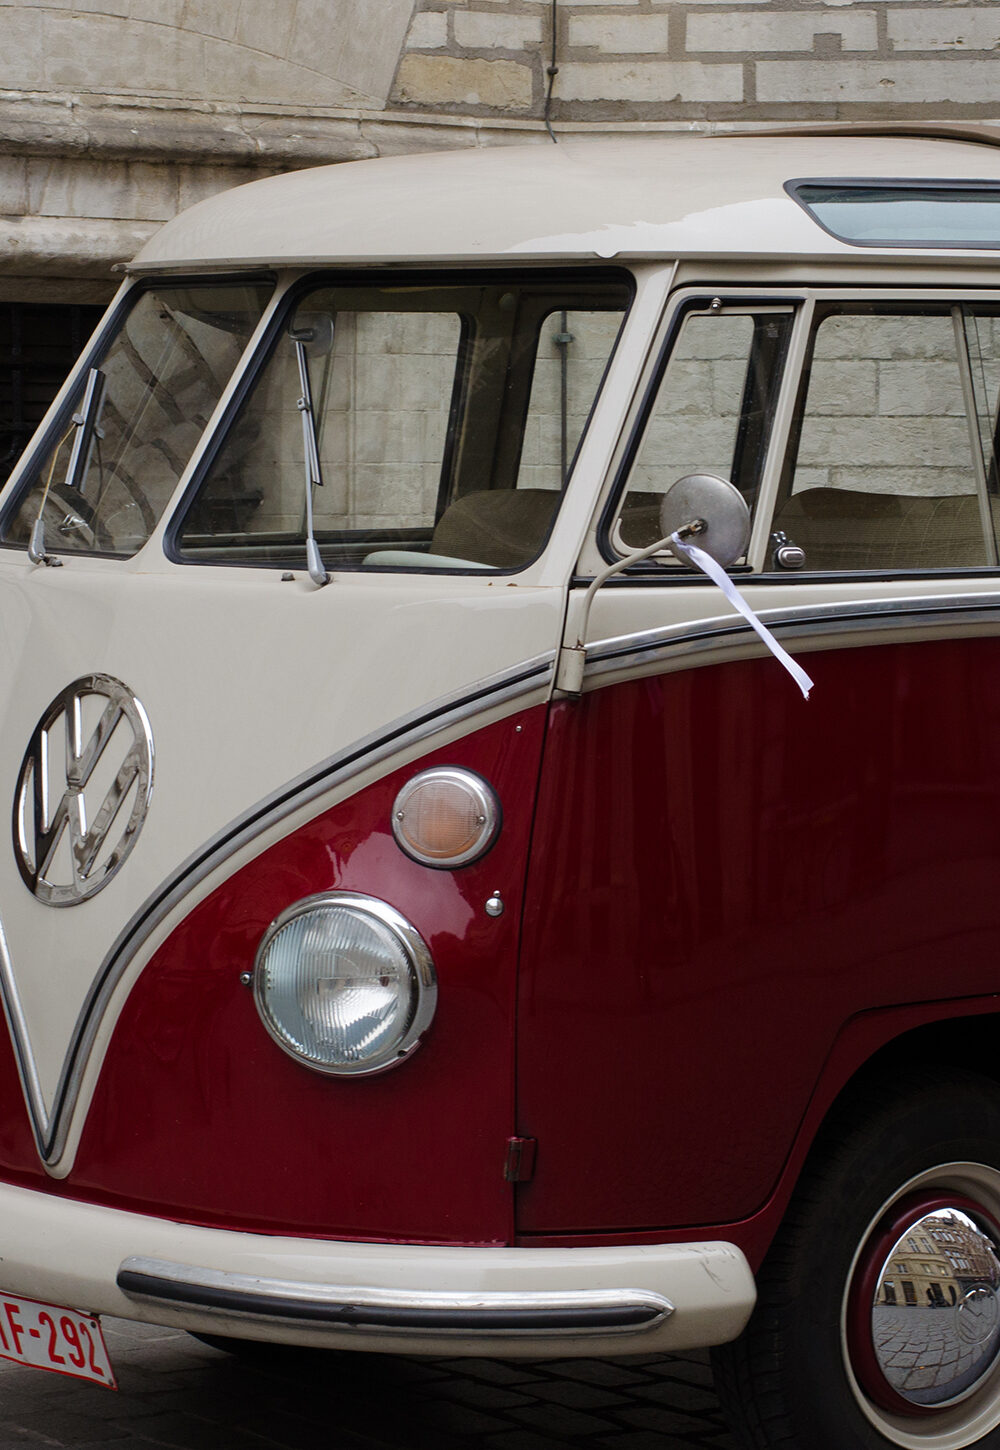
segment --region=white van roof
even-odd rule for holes
[[[211,197],[168,222],[144,247],[129,270],[136,272],[275,266],[549,260],[556,258],[746,257],[844,260],[859,249],[827,233],[784,189],[795,179],[1000,181],[1000,147],[987,128],[964,139],[939,135],[843,133],[837,128],[803,134],[682,135],[560,140],[536,145],[433,153],[337,164],[263,179]],[[936,248],[907,246],[902,255],[925,255]],[[880,249],[865,246],[866,261],[875,261]],[[898,245],[883,254],[900,261]]]

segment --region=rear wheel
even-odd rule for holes
[[[759,1303],[741,1340],[714,1352],[717,1385],[738,1436],[750,1450],[942,1450],[1000,1450],[1000,1091],[992,1080],[957,1072],[929,1080],[896,1075],[832,1127],[803,1181],[758,1279]]]

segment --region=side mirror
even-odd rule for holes
[[[319,312],[297,311],[293,324],[289,330],[289,336],[293,343],[302,343],[309,358],[325,357],[333,348],[335,333],[335,318],[330,312]]]
[[[697,473],[684,476],[671,486],[664,496],[660,510],[660,533],[666,539],[679,530],[681,537],[694,543],[724,568],[746,553],[750,534],[750,512],[744,498],[730,482],[713,474]]]
[[[615,574],[668,548],[685,563],[707,575],[789,673],[807,700],[813,683],[807,674],[786,652],[725,573],[726,567],[746,552],[750,534],[750,513],[744,498],[730,482],[712,474],[692,474],[681,478],[664,495],[660,510],[661,539],[649,547],[629,552],[594,577],[583,600],[576,643],[561,647],[556,674],[556,689],[567,698],[579,698],[583,689],[587,651],[586,640],[590,606],[597,591]],[[699,541],[696,547],[687,542],[695,538]]]

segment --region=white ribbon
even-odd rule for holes
[[[671,534],[671,544],[675,550],[708,576],[722,591],[730,602],[747,621],[770,651],[794,679],[804,698],[808,699],[814,683],[807,673],[798,665],[761,621],[731,579],[712,556],[696,546],[687,543],[680,538],[678,532]]]

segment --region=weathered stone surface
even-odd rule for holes
[[[24,0],[4,7],[0,86],[11,89],[168,96],[185,99],[274,101],[283,104],[360,104],[376,109],[384,108],[414,7],[414,0],[379,0],[377,7],[364,0],[271,0],[163,0],[97,0],[70,6],[51,0]]]
[[[0,0],[0,209],[5,215],[100,222],[154,220],[237,179],[296,166],[412,151],[548,140],[542,124],[551,41],[551,0]],[[594,129],[681,128],[700,118],[758,125],[771,119],[994,118],[1000,113],[995,64],[1000,45],[1000,5],[990,0],[691,0],[559,0],[556,31],[557,66],[550,119],[566,135]],[[74,247],[85,235],[71,227],[59,234]],[[70,272],[82,261],[66,254]]]
[[[236,24],[235,39],[242,46],[276,56],[284,55],[287,51],[295,18],[295,6],[288,4],[280,5],[271,0],[241,0]]]
[[[141,162],[119,164],[107,162],[82,167],[72,161],[54,160],[33,162],[28,174],[28,214],[38,217],[118,219],[124,221],[135,219],[163,221],[175,214],[177,207],[176,175],[173,168]]]
[[[414,17],[406,41],[407,49],[418,49],[439,48],[446,45],[448,36],[447,23],[447,15],[443,12],[424,12]]]
[[[501,111],[524,110],[531,106],[533,96],[532,73],[528,66],[507,60],[462,59],[449,57],[410,54],[403,59],[396,81],[396,95],[400,101],[435,106],[446,105],[494,108]]]
[[[993,5],[985,9],[972,10],[949,7],[907,9],[890,13],[888,20],[888,35],[895,51],[940,50],[990,51],[1000,49],[1000,11]]]
[[[795,101],[805,95],[814,103],[861,103],[876,107],[887,104],[949,104],[957,95],[964,104],[972,102],[996,103],[998,74],[995,60],[966,58],[959,69],[948,60],[867,61],[826,58],[822,60],[759,61],[756,66],[757,101],[767,103]]]
[[[4,156],[0,153],[0,216],[20,216],[28,213],[28,160],[20,156]]]
[[[7,274],[74,276],[107,278],[113,265],[132,257],[155,230],[156,224],[103,220],[23,217],[16,219],[0,219],[0,269]]]
[[[588,15],[569,18],[569,39],[572,46],[593,46],[605,53],[617,54],[636,53],[667,53],[669,45],[669,16],[662,14],[633,16],[611,15]]]
[[[454,32],[457,43],[462,47],[480,50],[490,50],[499,48],[520,50],[539,45],[542,40],[542,21],[537,15],[503,14],[495,12],[471,12],[457,11],[454,17]]]
[[[232,39],[236,31],[239,9],[227,0],[184,0],[182,15],[179,23],[181,27],[201,34],[214,36],[224,39]]]
[[[286,57],[288,61],[334,79],[347,89],[380,107],[386,103],[400,52],[414,9],[413,0],[380,0],[376,6],[368,0],[340,0],[333,6],[326,0],[297,0],[294,24]],[[322,97],[299,97],[320,104],[339,104],[334,96],[328,94]],[[297,99],[286,92],[282,100]]]
[[[44,89],[46,83],[45,50],[43,39],[43,16],[36,11],[8,6],[2,13],[2,30],[3,42],[0,48],[0,82],[7,85],[6,76],[11,66],[15,65],[19,79],[14,84],[28,88]]]
[[[590,63],[572,62],[561,67],[556,85],[556,95],[571,100],[614,100],[627,102],[716,101],[740,101],[743,96],[743,70],[739,65],[705,65],[694,61],[680,62],[618,62]]]
[[[93,97],[82,100],[0,92],[0,154],[129,160],[150,159],[172,163],[200,162],[222,166],[220,186],[226,184],[225,167],[259,159],[276,167],[293,167],[408,151],[529,141],[546,137],[540,117],[505,118],[328,108],[293,108],[259,105],[174,103],[166,99]]]
[[[832,15],[821,12],[739,13],[690,14],[687,20],[687,51],[722,52],[775,52],[812,50],[818,36],[831,34],[836,36],[843,51],[870,51],[878,49],[878,23],[876,14],[870,10]]]

